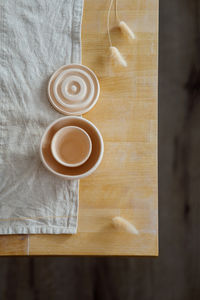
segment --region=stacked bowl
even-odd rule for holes
[[[93,173],[99,165],[103,156],[104,148],[103,139],[100,132],[93,123],[77,115],[80,115],[88,111],[94,106],[98,99],[100,91],[99,81],[93,71],[82,65],[72,64],[63,66],[53,74],[49,81],[48,90],[49,102],[60,112],[69,116],[61,118],[53,122],[45,131],[41,140],[40,151],[41,160],[47,169],[54,174],[67,179],[79,179],[87,176]]]

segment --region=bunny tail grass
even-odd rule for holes
[[[135,226],[123,218],[121,217],[117,217],[117,216],[112,219],[112,222],[115,228],[120,229],[122,229],[128,232],[133,234],[138,235],[139,233]]]
[[[114,61],[118,64],[125,67],[127,66],[127,63],[123,57],[120,52],[116,47],[110,46],[109,51],[110,49],[110,54]]]
[[[124,21],[120,21],[119,23],[119,27],[121,31],[124,35],[125,36],[130,39],[133,40],[136,38],[134,33],[130,28]]]

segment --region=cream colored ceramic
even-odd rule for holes
[[[90,138],[86,131],[81,128],[74,126],[67,126],[60,129],[53,137],[51,144],[51,150],[54,157],[59,163],[65,166],[72,167],[76,167],[81,165],[86,162],[90,155],[92,150],[92,143]]]
[[[45,167],[54,174],[67,179],[79,179],[87,176],[93,173],[99,165],[102,159],[104,150],[104,145],[102,137],[99,131],[94,124],[87,120],[81,117],[76,116],[70,116],[68,117],[64,117],[59,119],[55,121],[51,124],[49,126],[46,130],[42,138],[40,147],[40,151],[41,159]],[[68,167],[61,164],[57,162],[57,161],[52,154],[51,149],[51,143],[54,135],[62,128],[68,126],[74,126],[82,128],[90,137],[92,144],[92,150],[90,155],[87,161],[83,164],[77,167]]]
[[[48,92],[49,100],[56,110],[63,114],[68,115],[80,115],[85,113],[89,111],[96,103],[99,97],[100,89],[99,81],[93,71],[87,67],[83,65],[79,64],[71,64],[69,65],[65,65],[58,69],[51,77],[48,86]]]

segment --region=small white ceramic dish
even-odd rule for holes
[[[51,142],[51,150],[54,157],[59,163],[65,166],[72,167],[77,167],[81,165],[86,162],[90,155],[92,150],[92,143],[90,138],[86,131],[81,128],[74,126],[66,126],[57,131],[53,138]]]
[[[51,77],[49,81],[48,88],[48,96],[50,102],[56,110],[63,114],[68,115],[81,115],[89,111],[96,103],[99,97],[100,91],[100,87],[98,79],[94,72],[86,66],[79,64],[68,64],[70,65],[65,65],[58,69]]]
[[[84,118],[76,116],[68,116],[70,117],[65,117],[58,119],[48,126],[43,135],[41,140],[40,149],[40,153],[41,159],[45,167],[51,172],[56,175],[69,180],[74,179],[80,179],[90,175],[95,171],[100,164],[103,158],[104,146],[103,139],[100,132],[93,123],[89,121]],[[92,144],[92,150],[90,155],[88,159],[81,165],[77,167],[71,167],[65,166],[59,163],[54,157],[51,150],[51,143],[54,136],[60,129],[67,126],[75,126],[83,129],[89,136],[91,140]]]

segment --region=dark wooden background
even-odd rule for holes
[[[0,300],[21,300],[70,299],[129,300],[196,300],[200,299],[200,168],[200,0],[160,0],[160,39],[159,94],[159,200],[160,254],[159,258],[92,258],[87,257],[39,258],[0,258]]]

